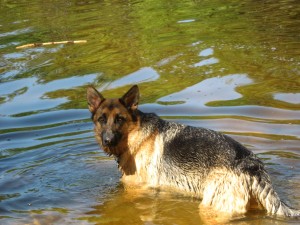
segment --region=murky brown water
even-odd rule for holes
[[[85,99],[85,91],[88,84],[93,84],[106,95],[114,97],[121,95],[133,84],[139,84],[142,95],[141,110],[155,112],[164,118],[195,126],[200,126],[224,132],[248,146],[264,160],[271,175],[275,188],[283,200],[296,208],[300,208],[300,152],[300,6],[298,1],[188,1],[33,1],[0,1],[0,205],[0,224],[195,224],[216,223],[207,211],[199,215],[199,200],[173,193],[151,190],[144,192],[137,191],[129,194],[123,190],[115,162],[100,150],[94,138]],[[243,217],[232,219],[231,224],[298,224],[299,220],[269,217],[260,211],[252,211]],[[49,46],[16,50],[16,46],[28,43],[87,39],[87,44]]]

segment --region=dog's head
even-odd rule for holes
[[[93,87],[88,87],[87,92],[87,98],[89,109],[92,114],[92,119],[95,125],[95,129],[96,137],[98,141],[102,146],[107,153],[117,155],[121,154],[125,147],[128,134],[134,125],[137,121],[137,110],[139,99],[139,90],[137,85],[135,85],[124,95],[118,99],[106,99]]]

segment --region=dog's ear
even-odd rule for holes
[[[100,105],[105,99],[94,87],[91,86],[87,88],[87,96],[88,106],[91,113],[95,113],[98,108]]]
[[[127,108],[132,110],[133,111],[137,109],[138,108],[139,98],[139,89],[137,85],[133,85],[130,90],[120,99],[126,107]]]

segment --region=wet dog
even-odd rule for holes
[[[247,212],[253,203],[266,210],[268,214],[284,216],[300,216],[300,211],[292,208],[281,201],[273,188],[268,174],[262,162],[249,150],[239,143],[228,136],[208,129],[189,126],[163,120],[153,113],[144,113],[138,110],[139,94],[138,86],[134,85],[125,95],[118,99],[105,99],[94,87],[87,87],[87,100],[95,127],[94,129],[97,141],[106,153],[115,157],[119,165],[123,182],[144,185],[151,187],[168,188],[186,193],[192,196],[202,198],[201,207],[209,207],[215,210],[233,215]]]

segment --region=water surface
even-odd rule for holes
[[[106,96],[117,97],[126,92],[132,84],[139,84],[141,92],[140,110],[154,112],[166,119],[190,125],[205,127],[226,133],[253,150],[266,164],[275,188],[283,200],[296,208],[300,208],[300,155],[299,151],[300,137],[300,23],[299,3],[295,1],[219,1],[55,1],[1,1],[0,8],[0,208],[0,224],[200,224],[216,222],[199,215],[199,200],[177,194],[154,190],[142,192],[125,193],[119,181],[120,175],[113,159],[106,156],[96,143],[85,98],[86,87],[92,84]],[[299,220],[275,218],[254,210],[242,217],[233,219],[230,224],[297,224]],[[87,44],[49,46],[16,50],[16,46],[30,43],[87,39]]]

